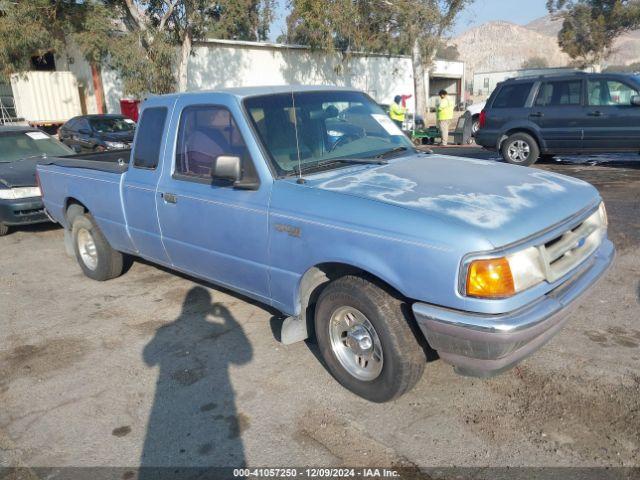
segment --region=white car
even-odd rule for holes
[[[486,101],[478,102],[479,103],[472,104],[467,108],[467,112],[471,113],[472,118],[473,122],[472,127],[472,135],[474,138],[479,128],[479,119],[481,111],[486,107]]]

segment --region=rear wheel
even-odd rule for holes
[[[475,115],[472,119],[471,135],[475,138],[480,128],[480,120],[479,115]]]
[[[361,397],[374,402],[385,402],[401,396],[415,385],[422,375],[426,361],[423,351],[403,311],[403,302],[376,285],[360,277],[344,276],[330,283],[320,295],[316,308],[315,324],[316,336],[323,359],[330,373],[345,387]]]
[[[6,225],[2,223],[0,223],[0,236],[4,236],[8,234],[9,230],[9,226]]]
[[[123,255],[111,247],[90,214],[85,213],[74,217],[72,227],[72,235],[75,253],[77,260],[86,276],[95,280],[102,281],[111,279],[121,275],[123,268]]]
[[[505,161],[514,165],[529,166],[536,162],[539,158],[540,152],[537,142],[531,135],[524,133],[515,133],[508,137],[503,143],[501,149],[501,153]]]

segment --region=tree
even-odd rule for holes
[[[273,13],[274,0],[222,0],[215,2],[208,0],[148,0],[144,1],[122,0],[126,9],[128,20],[125,24],[131,34],[140,39],[140,45],[145,51],[149,60],[155,60],[163,72],[167,74],[168,47],[180,47],[176,62],[177,66],[177,87],[179,91],[187,90],[188,64],[194,39],[209,37],[225,39],[262,40],[266,38]]]
[[[70,42],[77,44],[86,58],[95,69],[106,63],[117,71],[123,81],[125,94],[140,96],[149,93],[166,93],[187,88],[187,70],[194,40],[213,37],[225,39],[262,40],[266,39],[273,14],[274,0],[113,0],[0,0],[0,69],[4,75],[28,68],[31,56],[41,56],[48,51],[60,51]]]
[[[101,35],[96,29],[91,40],[83,32],[89,28],[103,29],[105,25],[109,25],[109,17],[102,5],[86,2],[76,4],[68,1],[37,0],[21,1],[0,0],[0,69],[4,76],[30,67],[31,56],[41,57],[48,52],[62,49],[68,41],[76,41],[86,47],[87,58],[91,63],[101,55],[99,46]]]
[[[547,0],[547,7],[550,13],[563,19],[563,24],[558,36],[558,41],[561,49],[577,62],[579,66],[584,67],[592,66],[599,72],[602,68],[603,62],[611,52],[614,42],[620,35],[640,27],[640,2],[636,0]]]
[[[548,60],[546,58],[538,56],[534,56],[524,61],[521,66],[522,69],[537,69],[548,68],[549,66]]]
[[[313,48],[334,51],[340,51],[347,55],[354,51],[394,54],[402,53],[411,55],[416,95],[416,112],[422,114],[426,114],[428,93],[426,89],[425,74],[435,58],[437,51],[442,45],[443,36],[453,26],[458,14],[474,0],[289,0],[290,14],[287,20],[287,42],[308,45]]]
[[[418,114],[426,115],[428,108],[428,93],[426,87],[425,76],[434,61],[438,49],[446,32],[453,26],[457,17],[474,0],[394,0],[395,7],[398,20],[399,34],[403,44],[410,45],[416,96],[416,110]]]

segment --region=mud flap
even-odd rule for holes
[[[70,229],[65,228],[64,231],[64,242],[66,254],[70,257],[75,257],[75,252],[74,250],[72,234]]]
[[[281,334],[281,342],[285,345],[290,345],[305,340],[309,337],[306,322],[306,321],[297,316],[286,317],[282,325]]]

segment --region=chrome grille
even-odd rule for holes
[[[548,282],[553,283],[571,271],[588,258],[601,244],[607,228],[597,221],[591,216],[581,224],[550,241],[538,247],[543,271]]]

